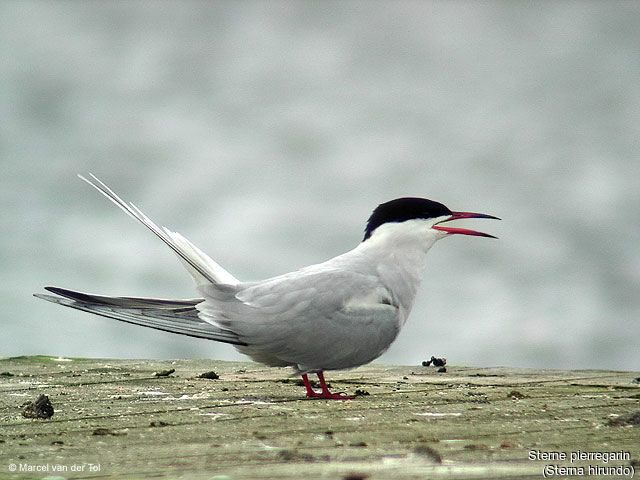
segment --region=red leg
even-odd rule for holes
[[[331,393],[328,388],[325,381],[323,373],[321,371],[317,373],[322,389],[321,393],[314,391],[309,382],[307,374],[302,374],[303,381],[305,385],[307,397],[321,398],[328,399],[335,399],[344,400],[353,399],[353,396],[344,395]]]
[[[303,374],[302,377],[304,384],[306,388],[306,393],[307,397],[319,397],[323,394],[315,392],[312,387],[308,378],[307,374]]]

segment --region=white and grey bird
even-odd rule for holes
[[[329,392],[323,374],[325,370],[349,369],[371,362],[387,350],[408,318],[422,277],[426,254],[436,241],[454,233],[494,238],[487,233],[441,225],[452,220],[471,218],[499,218],[485,214],[451,211],[443,204],[423,198],[399,198],[379,205],[368,219],[363,240],[354,249],[324,262],[261,281],[241,282],[180,234],[158,226],[133,204],[124,201],[94,175],[89,179],[78,175],[120,208],[147,227],[176,253],[194,279],[201,298],[187,299],[167,299],[101,296],[54,287],[44,288],[55,295],[34,294],[39,298],[113,319],[175,333],[233,344],[239,351],[256,361],[271,366],[290,366],[303,377],[307,396],[331,399],[347,399],[352,397]],[[317,373],[322,390],[316,393],[309,381],[307,373]]]

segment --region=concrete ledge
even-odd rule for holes
[[[447,373],[436,373],[436,367],[368,365],[352,371],[326,373],[333,391],[364,394],[350,401],[305,400],[303,388],[287,369],[266,368],[257,364],[203,360],[151,361],[147,360],[66,359],[36,356],[0,359],[0,478],[96,478],[119,479],[166,478],[205,479],[290,479],[313,478],[347,479],[502,478],[541,478],[545,473],[562,478],[606,473],[588,468],[622,468],[616,478],[629,478],[627,471],[640,469],[640,383],[640,372],[590,371],[541,371],[505,368],[476,368],[447,366]],[[41,393],[48,396],[56,412],[50,419],[24,418],[21,414],[23,403],[35,400]],[[198,378],[203,373],[214,371],[219,379]]]

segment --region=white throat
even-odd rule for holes
[[[426,254],[436,241],[444,237],[446,233],[430,228],[435,219],[427,220],[417,219],[396,223],[386,223],[377,228],[368,239],[362,242],[354,251],[358,251],[371,262],[376,265],[376,272],[392,295],[394,303],[401,307],[401,322],[406,321],[422,278],[426,259]]]

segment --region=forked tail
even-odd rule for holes
[[[143,224],[172,249],[180,258],[196,282],[200,286],[207,283],[233,285],[240,282],[231,274],[179,233],[171,231],[165,227],[159,227],[137,207],[132,203],[127,203],[105,184],[92,174],[90,174],[93,181],[88,179],[81,175],[77,175],[96,189],[126,213]]]

